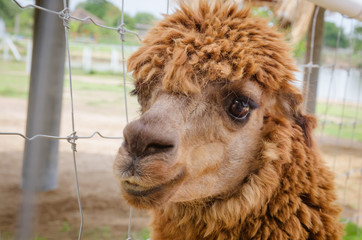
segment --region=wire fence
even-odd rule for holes
[[[358,225],[360,225],[361,205],[362,177],[362,161],[356,166],[352,167],[352,162],[359,159],[352,153],[358,143],[356,137],[357,127],[361,122],[359,114],[361,106],[361,91],[362,69],[357,69],[359,79],[356,87],[357,95],[352,106],[354,112],[352,118],[346,119],[346,107],[350,103],[346,100],[349,94],[348,90],[350,90],[349,85],[351,81],[351,73],[353,69],[351,61],[353,53],[352,49],[348,55],[348,61],[345,70],[347,73],[344,83],[339,86],[343,89],[341,108],[339,116],[333,119],[328,119],[328,114],[335,103],[340,103],[337,101],[333,101],[332,87],[335,85],[336,81],[340,81],[343,79],[336,79],[335,72],[337,68],[338,52],[340,49],[341,35],[344,28],[343,22],[349,17],[342,15],[339,25],[339,29],[333,56],[333,62],[330,64],[320,65],[313,63],[314,41],[311,44],[310,58],[308,64],[299,66],[307,69],[307,86],[309,86],[310,77],[312,68],[327,68],[331,69],[330,78],[328,84],[327,96],[325,102],[324,112],[319,116],[319,127],[320,129],[319,142],[323,142],[324,136],[326,133],[326,125],[332,125],[337,126],[337,133],[333,143],[334,147],[332,169],[336,174],[337,182],[342,182],[343,188],[342,193],[339,193],[339,202],[343,207],[350,206],[354,206],[356,213],[351,216],[347,216],[344,210],[342,214],[342,222],[347,223],[352,222],[356,224],[356,230],[357,240],[360,236]],[[348,151],[347,156],[341,156],[341,145],[343,128],[351,127],[348,136],[349,140],[347,144]],[[349,188],[352,175],[354,178],[354,184],[358,184],[357,194],[357,198],[347,198],[347,191],[354,191]],[[350,20],[352,30],[349,38],[351,50],[354,46],[354,39],[355,22]],[[314,39],[316,20],[320,7],[317,7],[313,17],[312,28],[312,39]],[[341,163],[347,160],[347,169],[343,172],[336,168],[337,160]],[[308,90],[304,97],[308,100]]]
[[[360,117],[361,101],[360,94],[362,91],[361,83],[362,69],[358,69],[359,79],[357,89],[358,96],[352,105],[353,111],[353,117],[346,118],[346,106],[348,106],[349,85],[351,81],[351,75],[354,70],[352,64],[353,51],[350,51],[346,68],[347,75],[345,81],[341,105],[341,111],[339,116],[331,118],[329,113],[333,104],[333,87],[337,80],[335,74],[340,47],[341,29],[343,29],[343,22],[347,17],[342,15],[337,40],[333,56],[332,63],[320,64],[313,62],[313,56],[315,49],[314,36],[316,32],[316,26],[317,16],[320,9],[318,6],[314,12],[312,23],[312,33],[309,60],[306,64],[299,64],[298,67],[306,70],[306,89],[310,89],[310,80],[313,69],[330,69],[330,77],[328,85],[327,95],[324,101],[324,108],[323,113],[319,115],[320,133],[318,137],[321,142],[325,139],[326,129],[332,125],[337,126],[337,133],[333,145],[336,146],[333,154],[334,156],[332,166],[337,175],[337,181],[342,181],[342,192],[339,196],[339,201],[344,207],[348,204],[353,205],[356,213],[352,217],[348,216],[342,216],[345,222],[354,222],[358,226],[356,230],[358,238],[360,233],[358,228],[361,209],[362,181],[362,157],[359,164],[355,164],[357,159],[352,150],[359,144],[356,138],[358,126],[362,123]],[[57,136],[38,134],[30,137],[18,132],[0,132],[0,135],[10,136],[15,135],[23,138],[27,141],[32,141],[36,139],[43,139],[65,140],[70,144],[72,151],[77,195],[80,218],[80,223],[78,239],[81,239],[83,227],[83,214],[78,180],[77,159],[77,141],[83,139],[90,139],[96,136],[106,139],[122,139],[122,136],[108,136],[103,134],[99,131],[95,131],[88,135],[81,136],[77,134],[77,129],[74,117],[75,113],[74,109],[71,54],[69,39],[70,21],[90,22],[96,26],[102,28],[119,33],[122,50],[122,71],[126,122],[128,123],[129,119],[127,96],[127,88],[124,41],[125,42],[125,33],[134,35],[141,41],[140,36],[135,32],[127,29],[124,22],[125,5],[124,0],[122,0],[122,11],[121,23],[119,26],[113,27],[106,26],[98,23],[90,17],[80,18],[73,16],[70,12],[67,0],[63,0],[63,4],[64,8],[60,11],[54,11],[34,4],[22,5],[16,0],[12,0],[21,8],[35,8],[58,16],[63,23],[64,29],[67,57],[69,79],[69,83],[71,126],[70,134],[66,136]],[[340,159],[340,148],[343,130],[347,127],[350,128],[348,134],[348,144],[349,148],[347,156]],[[29,234],[29,227],[33,224],[29,221],[29,226],[20,226],[20,239],[25,239]],[[356,199],[348,198],[349,184],[353,181],[353,185],[357,184],[356,194]],[[342,172],[336,170],[337,162],[347,159],[347,168]],[[130,208],[127,239],[131,240],[132,212],[132,208]],[[170,2],[167,0],[167,9],[164,11],[169,14]],[[353,41],[354,37],[351,33],[350,40],[350,46],[353,47]],[[352,33],[356,23],[352,21],[351,25]],[[309,91],[305,91],[305,99],[309,98]],[[299,8],[300,1],[296,0],[297,2],[295,12]],[[295,16],[291,24],[292,28],[294,26]]]
[[[70,143],[73,154],[73,160],[75,175],[76,187],[80,218],[80,225],[78,239],[81,239],[83,227],[83,214],[79,186],[76,156],[77,149],[76,146],[76,141],[80,139],[88,139],[97,135],[103,138],[110,139],[122,139],[122,137],[105,136],[97,131],[88,136],[78,136],[76,130],[74,116],[74,110],[72,82],[71,61],[69,42],[69,34],[68,30],[70,29],[69,22],[70,20],[74,20],[83,22],[90,21],[95,25],[102,28],[115,31],[120,35],[122,48],[122,62],[123,74],[124,92],[126,115],[126,120],[128,124],[128,110],[126,86],[126,72],[124,50],[125,33],[130,33],[136,35],[140,41],[141,40],[138,34],[125,28],[124,19],[124,0],[122,0],[122,14],[120,27],[110,27],[99,24],[90,17],[80,18],[75,17],[70,14],[69,9],[68,2],[64,0],[63,1],[64,10],[58,12],[50,10],[34,4],[22,5],[15,0],[13,1],[21,8],[34,8],[57,15],[63,22],[65,37],[67,55],[69,75],[69,79],[71,110],[72,133],[65,137],[45,135],[40,134],[30,137],[28,137],[20,133],[0,132],[0,135],[18,135],[29,141],[39,138],[45,138],[62,140],[66,140]],[[19,239],[26,239],[30,234],[31,226],[20,226]],[[128,234],[128,239],[131,239],[131,231],[132,209],[131,207],[130,212]],[[33,222],[22,221],[27,225],[31,225]],[[27,198],[31,198],[31,196],[24,196]]]

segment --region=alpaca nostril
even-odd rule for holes
[[[162,129],[159,125],[154,124],[146,123],[141,119],[132,122],[127,125],[124,130],[124,137],[123,148],[128,152],[130,156],[134,156],[138,159],[147,156],[160,153],[171,153],[177,144],[177,135],[173,131],[162,125]]]
[[[147,155],[150,154],[154,154],[158,153],[167,152],[171,151],[174,147],[174,145],[172,144],[163,144],[155,143],[151,143],[149,144],[148,144],[145,150],[145,154]]]

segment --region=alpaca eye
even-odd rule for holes
[[[251,108],[248,102],[240,99],[234,99],[231,104],[229,110],[230,115],[237,120],[241,120],[246,118],[249,114],[251,110]]]

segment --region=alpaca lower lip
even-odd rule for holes
[[[138,184],[128,180],[123,181],[122,184],[123,189],[129,194],[135,196],[146,196],[160,191],[172,185],[182,179],[184,175],[184,171],[181,171],[175,178],[163,184],[150,187],[142,186]]]
[[[130,182],[126,180],[122,184],[125,191],[129,194],[136,196],[145,196],[160,190],[162,189],[162,186],[146,187],[133,183]]]

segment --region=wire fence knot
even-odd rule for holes
[[[75,142],[78,138],[77,134],[76,136],[76,131],[74,131],[74,132],[70,134],[67,138],[67,140],[71,145],[72,150],[75,152],[77,151],[76,146],[76,142]]]
[[[59,14],[59,16],[63,21],[63,26],[67,28],[68,29],[70,29],[69,20],[70,20],[70,16],[69,9],[68,8],[64,8]]]
[[[118,26],[117,31],[119,35],[120,33],[121,39],[124,43],[125,39],[125,31],[126,33],[125,25],[123,22],[122,24]]]

